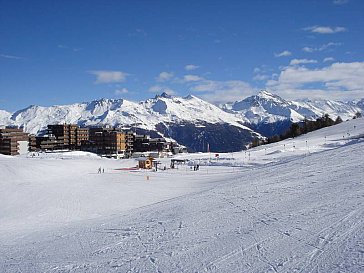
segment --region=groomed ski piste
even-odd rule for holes
[[[176,159],[189,159],[189,164],[179,165],[177,169],[169,169],[170,159],[160,159],[162,169],[165,165],[167,170],[153,171],[127,170],[136,165],[135,159],[117,160],[100,158],[90,153],[78,152],[50,153],[16,157],[0,156],[0,272],[229,272],[364,272],[364,119],[360,118],[326,128],[295,138],[241,152],[221,154],[205,153],[179,155]],[[194,172],[191,166],[200,164],[200,169]],[[97,173],[100,166],[105,173]]]

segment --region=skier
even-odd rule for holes
[[[102,170],[102,173],[104,173],[104,167]]]
[[[98,168],[98,173],[101,173],[101,167]]]

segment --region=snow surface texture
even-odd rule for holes
[[[171,170],[156,172],[137,172],[114,170],[121,167],[133,166],[136,162],[129,160],[108,160],[81,153],[71,154],[41,154],[35,158],[17,157],[0,157],[0,267],[0,272],[364,272],[364,211],[363,162],[362,153],[364,146],[364,119],[357,119],[299,137],[295,139],[255,148],[246,153],[220,154],[220,159],[213,159],[214,155],[204,154],[187,155],[191,160],[201,164],[200,171],[192,172],[188,166],[180,166],[178,170]],[[105,174],[97,174],[97,169],[100,165],[105,167]]]
[[[362,101],[346,103],[326,100],[320,101],[304,101],[298,102],[288,101],[266,91],[262,91],[258,95],[247,98],[239,102],[224,105],[220,108],[197,97],[190,95],[184,98],[171,96],[164,93],[154,98],[138,103],[121,99],[102,99],[89,102],[47,107],[33,105],[12,114],[0,110],[0,125],[10,125],[23,126],[26,131],[34,134],[46,128],[47,124],[75,123],[84,126],[107,124],[115,126],[137,127],[149,130],[155,130],[155,126],[160,123],[192,123],[196,124],[203,123],[225,123],[249,130],[244,124],[272,123],[284,120],[289,120],[294,122],[301,121],[306,117],[312,119],[327,113],[334,119],[340,115],[343,120],[350,119],[360,110],[363,105]]]

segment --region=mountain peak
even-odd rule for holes
[[[183,98],[188,100],[198,98],[194,96],[195,95],[190,94],[184,97]]]
[[[169,99],[173,97],[173,96],[166,93],[167,92],[163,92],[159,95],[157,95],[156,94],[155,99],[160,98],[168,98]]]
[[[271,93],[265,90],[261,90],[256,96],[261,98],[270,99],[278,97],[278,96]]]
[[[267,95],[272,96],[273,94],[264,89],[260,90],[258,94],[265,95]]]

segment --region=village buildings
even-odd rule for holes
[[[162,138],[152,138],[148,135],[139,135],[129,130],[125,130],[109,126],[99,127],[80,127],[74,124],[57,124],[53,125],[48,125],[46,130],[40,135],[36,136],[25,133],[22,128],[10,128],[0,129],[0,153],[10,155],[15,155],[28,152],[67,150],[82,150],[96,153],[102,156],[118,158],[130,157],[134,154],[138,156],[143,155],[152,155],[158,157],[181,151],[177,144]]]
[[[151,151],[162,153],[172,152],[173,151],[173,147],[178,145],[173,145],[173,142],[167,140],[163,138],[152,138],[148,135],[135,135],[134,146],[134,152],[139,152],[141,153]]]

